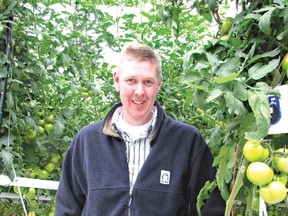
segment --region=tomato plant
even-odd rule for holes
[[[137,40],[152,46],[159,50],[163,55],[163,76],[165,81],[157,99],[165,108],[166,113],[178,120],[197,126],[207,141],[215,157],[214,164],[217,169],[217,183],[224,198],[227,202],[227,215],[234,204],[231,199],[247,203],[246,196],[251,189],[251,183],[242,179],[244,167],[242,148],[246,140],[256,140],[269,139],[281,146],[287,145],[288,135],[268,135],[270,124],[270,108],[266,98],[269,94],[277,94],[273,87],[286,83],[285,71],[287,59],[281,60],[287,53],[288,36],[287,29],[286,3],[282,0],[275,3],[265,0],[234,2],[240,10],[229,14],[222,10],[227,7],[227,1],[161,1],[146,7],[136,7],[143,18],[140,22],[135,22],[135,15],[122,11],[115,16],[99,8],[97,2],[91,4],[87,1],[51,1],[51,4],[41,0],[14,1],[7,0],[1,9],[0,27],[2,55],[0,63],[1,69],[1,78],[8,75],[8,90],[0,141],[1,170],[11,170],[11,164],[15,164],[17,175],[34,178],[38,178],[41,171],[50,160],[56,165],[48,179],[59,180],[62,156],[77,131],[84,125],[97,119],[101,119],[111,105],[119,99],[113,88],[111,73],[114,69],[113,56],[104,57],[106,49],[118,52],[125,42]],[[15,23],[11,56],[9,60],[4,53],[6,31],[5,23]],[[108,4],[122,8],[126,5],[133,6],[131,2],[119,2],[111,0]],[[269,156],[267,150],[259,160],[269,163],[274,155]],[[273,159],[271,167],[275,168],[275,174],[280,174]],[[42,205],[38,205],[39,215],[48,215],[48,210],[44,213],[40,211]],[[58,160],[49,157],[54,154],[61,155]],[[110,31],[111,27],[117,28],[117,35]],[[3,82],[0,78],[0,92],[3,92]],[[52,121],[46,119],[51,113],[54,117]],[[199,13],[191,16],[190,9]],[[16,18],[12,21],[8,19],[11,14]],[[118,20],[125,23],[125,27],[118,24]],[[9,70],[3,70],[7,64],[11,66]],[[62,6],[71,10],[60,11]],[[0,191],[5,191],[10,189],[0,187]],[[243,209],[239,209],[239,214],[245,214]],[[93,17],[97,15],[97,26]],[[282,70],[277,70],[282,62]],[[57,10],[53,9],[57,2]]]

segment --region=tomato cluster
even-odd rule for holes
[[[272,146],[266,147],[259,141],[252,140],[248,140],[243,147],[243,154],[246,159],[250,162],[246,170],[246,176],[249,181],[253,184],[258,187],[260,195],[265,202],[270,204],[274,204],[282,202],[286,198],[287,194],[286,190],[288,169],[288,149],[282,148],[274,150],[270,147]]]

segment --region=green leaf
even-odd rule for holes
[[[201,215],[201,209],[205,202],[203,202],[209,198],[209,194],[215,189],[217,185],[215,181],[213,182],[207,181],[203,187],[200,191],[197,197],[197,201],[196,206],[198,214],[199,215]]]
[[[245,110],[243,103],[238,99],[230,92],[226,92],[224,95],[225,100],[226,104],[227,109],[228,107],[228,111],[231,115],[231,113],[235,113],[236,115],[240,115],[244,114]]]
[[[0,158],[1,158],[3,163],[5,166],[6,167],[10,167],[8,168],[12,167],[13,163],[13,156],[9,150],[11,148],[6,147],[6,149],[2,149],[0,152]]]
[[[245,85],[240,81],[239,80],[235,80],[233,83],[233,92],[234,96],[241,100],[242,101],[246,101],[248,98],[248,92]]]
[[[245,133],[245,137],[248,141],[250,139],[253,140],[259,140],[266,136],[267,136],[269,130],[270,124],[270,108],[268,100],[268,96],[261,91],[255,90],[256,89],[252,89],[248,91],[248,101],[251,108],[254,114],[255,119],[256,123],[256,131],[251,132],[247,132]]]
[[[270,58],[272,58],[278,55],[280,55],[278,54],[282,51],[277,47],[276,49],[266,52],[260,55],[256,55],[252,57],[252,58],[247,61],[249,65],[250,64],[251,64],[256,61],[262,58],[272,57]]]
[[[261,16],[259,20],[259,24],[258,24],[260,29],[263,33],[267,35],[271,35],[271,26],[270,28],[271,18],[272,14],[275,9],[274,7],[271,7],[268,11]]]
[[[240,67],[240,59],[238,58],[230,58],[225,61],[225,62],[220,64],[220,65],[215,72],[218,76],[225,76],[232,73],[238,72]]]
[[[17,1],[12,1],[10,5],[8,7],[1,15],[1,16],[9,14],[13,9],[16,5],[17,3]]]
[[[12,92],[8,92],[7,95],[7,101],[6,99],[7,106],[8,110],[9,109],[13,108],[14,104],[13,95],[12,97]]]
[[[218,89],[213,89],[215,90],[211,91],[206,100],[207,104],[208,103],[217,98],[223,94],[222,90]]]
[[[274,60],[270,61],[268,65],[262,65],[262,63],[258,63],[254,65],[250,68],[249,67],[248,73],[249,77],[255,80],[258,80],[262,78],[273,71],[276,70],[279,63],[279,59],[272,59]]]
[[[227,200],[229,196],[229,192],[227,188],[227,184],[226,181],[227,175],[231,175],[230,171],[227,167],[227,163],[229,160],[231,156],[230,153],[230,146],[228,145],[223,145],[220,150],[219,153],[219,155],[215,157],[213,164],[213,166],[217,166],[218,168],[216,176],[216,179],[219,190],[220,189],[222,197],[226,200]]]
[[[233,80],[238,77],[239,77],[240,73],[232,73],[225,76],[221,77],[215,79],[215,81],[217,84],[221,84],[229,82]]]
[[[5,66],[1,66],[0,69],[0,78],[4,78],[7,77],[7,70]]]
[[[206,53],[207,59],[209,63],[212,67],[213,68],[217,68],[219,64],[219,60],[216,55],[211,55],[210,53]]]

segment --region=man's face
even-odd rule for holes
[[[120,94],[121,101],[123,105],[124,116],[124,120],[128,123],[132,125],[142,125],[146,123],[151,119],[152,115],[152,108],[155,102],[156,96],[160,89],[162,80],[158,80],[156,72],[156,67],[149,61],[140,61],[133,59],[125,59],[122,61],[118,72],[114,73],[114,84],[116,89]]]

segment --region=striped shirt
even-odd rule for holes
[[[149,154],[150,150],[150,141],[155,123],[157,114],[157,108],[153,106],[153,116],[151,120],[147,123],[143,125],[139,126],[134,126],[130,125],[124,121],[123,116],[123,110],[120,106],[114,113],[112,119],[112,128],[124,139],[126,146],[126,153],[129,170],[130,186],[132,188],[141,169],[145,161]]]

